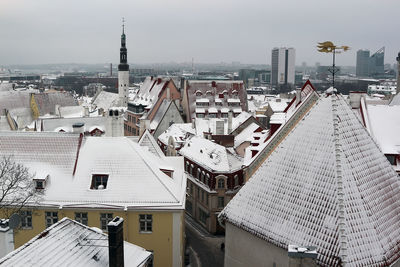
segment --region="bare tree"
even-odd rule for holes
[[[28,168],[22,164],[15,162],[12,156],[3,156],[0,161],[0,209],[3,214],[1,215],[8,217],[14,213],[18,212],[28,203],[38,201],[43,192],[36,190],[33,179],[35,175],[30,173]]]

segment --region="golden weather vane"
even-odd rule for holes
[[[332,76],[332,87],[334,90],[335,83],[334,85],[335,73],[339,72],[335,65],[335,55],[342,52],[348,51],[351,48],[348,46],[338,46],[334,45],[331,41],[326,41],[324,42],[318,43],[317,48],[319,52],[328,53],[332,53],[333,55],[333,60],[332,69],[328,70],[331,72]]]

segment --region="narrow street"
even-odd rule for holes
[[[223,266],[224,262],[224,253],[221,249],[221,243],[224,242],[224,236],[213,236],[207,232],[190,217],[186,215],[185,222],[185,229],[187,242],[187,246],[190,252],[190,266],[195,267],[218,267]]]

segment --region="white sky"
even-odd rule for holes
[[[190,62],[193,56],[195,62],[211,63],[239,61],[243,63],[270,63],[271,48],[278,46],[296,47],[296,65],[300,65],[303,61],[312,66],[316,61],[325,64],[331,63],[331,55],[316,52],[316,42],[330,40],[339,45],[349,45],[353,50],[338,56],[337,65],[355,65],[357,50],[363,48],[374,52],[382,46],[386,46],[385,63],[395,63],[395,58],[400,48],[399,20],[400,0],[338,0],[334,1],[314,0],[136,0],[0,0],[0,65],[14,64],[69,63],[97,63],[118,62],[121,30],[121,17],[125,17],[129,63]]]

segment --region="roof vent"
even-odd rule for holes
[[[200,153],[203,153],[203,151],[204,150],[200,149]]]

